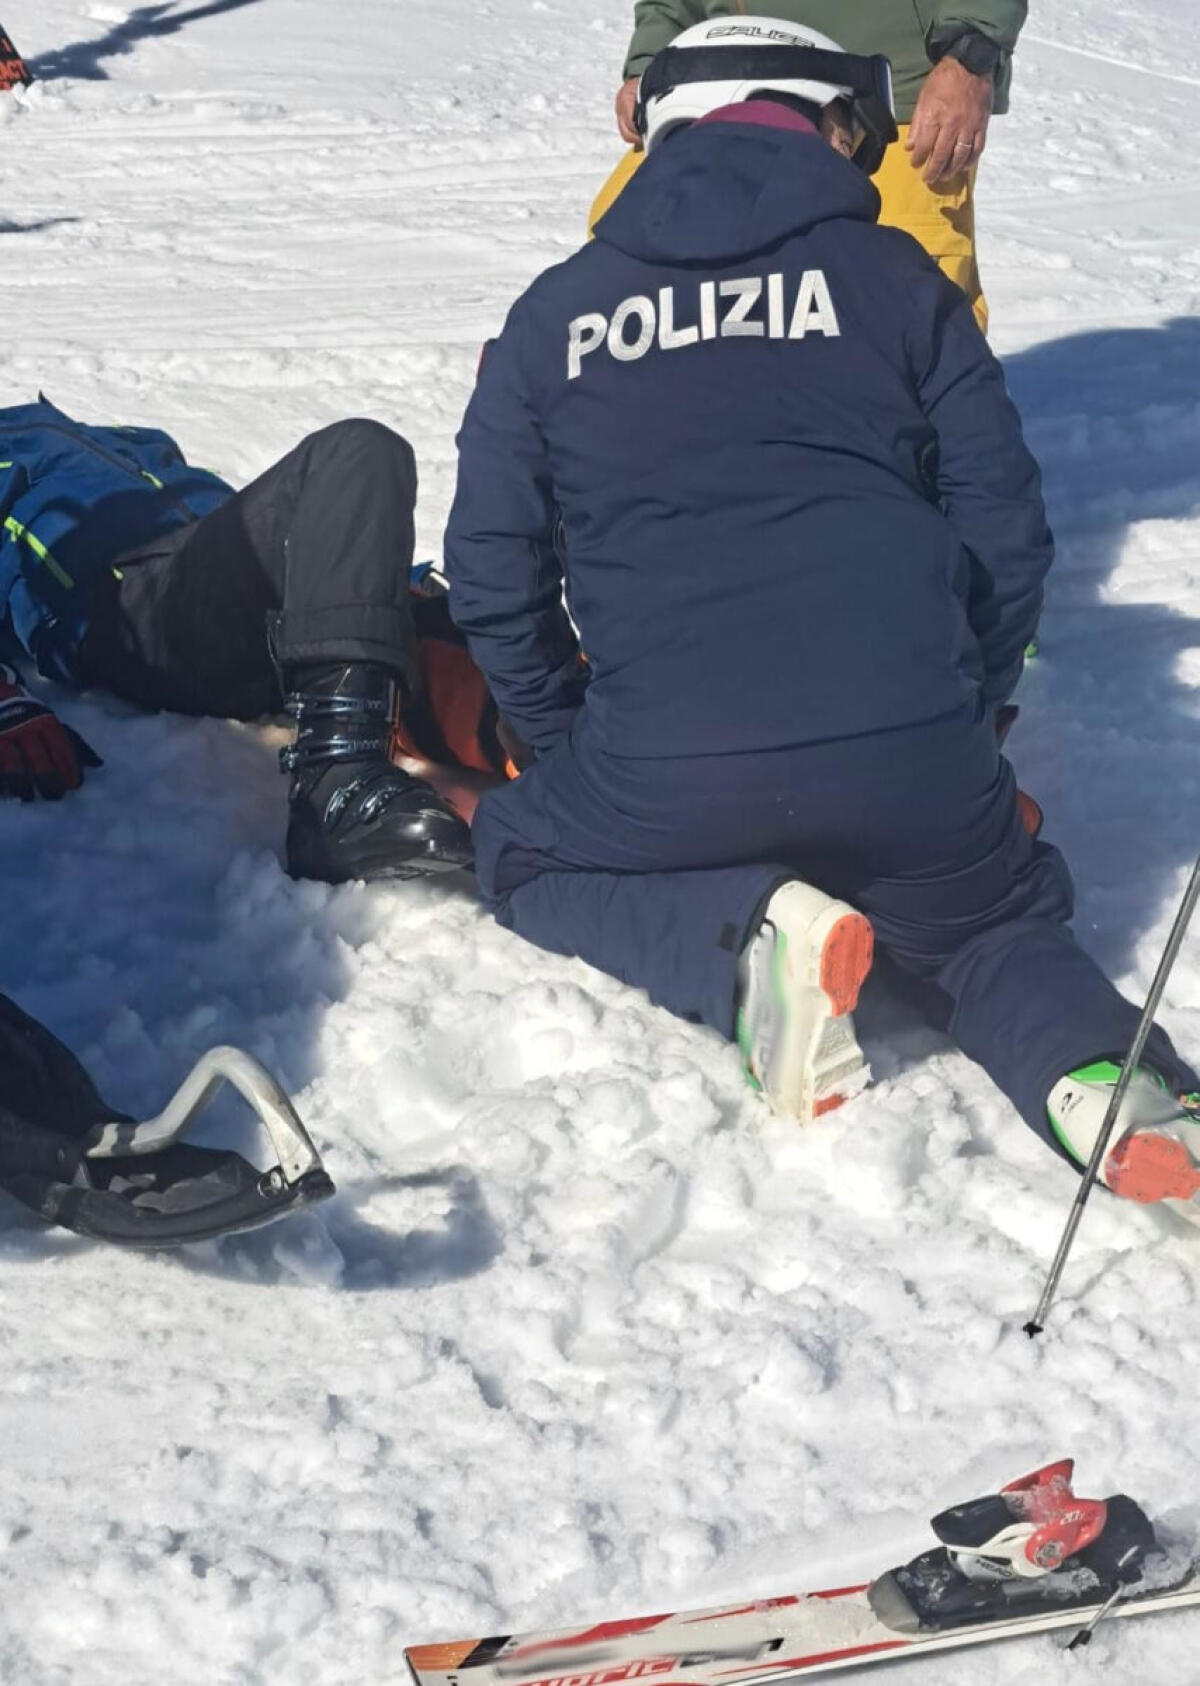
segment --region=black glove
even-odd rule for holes
[[[37,796],[55,801],[82,784],[84,767],[101,767],[101,759],[73,729],[59,721],[52,711],[24,690],[17,672],[0,662],[0,795],[31,801]]]

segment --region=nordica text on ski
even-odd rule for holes
[[[643,293],[619,302],[610,318],[593,311],[572,319],[568,329],[568,380],[581,375],[583,359],[604,346],[617,362],[633,362],[644,356],[656,342],[662,351],[672,351],[719,338],[756,337],[778,340],[800,340],[813,331],[829,337],[840,335],[837,317],[823,270],[805,269],[793,293],[783,272],[699,283],[696,289],[659,288],[656,299]],[[677,293],[693,292],[690,300],[677,300]]]

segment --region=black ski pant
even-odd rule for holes
[[[81,678],[143,706],[190,714],[251,719],[279,708],[289,671],[314,662],[367,661],[387,667],[402,678],[416,675],[408,583],[413,552],[416,473],[413,451],[404,439],[377,422],[355,419],[336,423],[311,436],[209,516],[124,559],[100,588],[81,650]]]
[[[677,1014],[733,1036],[739,956],[775,886],[796,875],[857,906],[871,920],[879,949],[909,978],[963,1051],[980,1063],[1035,1131],[1057,1150],[1044,1105],[1058,1078],[1093,1060],[1125,1054],[1140,1016],[1077,944],[1068,927],[1074,899],[1070,875],[1059,851],[1028,836],[1018,813],[1015,778],[981,704],[921,725],[851,739],[761,752],[667,760],[612,756],[596,746],[584,705],[569,737],[514,782],[482,797],[473,826],[478,883],[498,921],[545,949],[576,956],[637,987]],[[1145,1056],[1179,1092],[1200,1087],[1161,1029],[1154,1029]]]

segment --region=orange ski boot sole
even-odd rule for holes
[[[854,911],[840,918],[826,936],[820,957],[819,984],[829,1003],[831,1016],[835,1019],[845,1017],[856,1009],[862,988],[872,968],[874,948],[873,929],[865,916]],[[843,1105],[851,1096],[836,1089],[834,1093],[813,1097],[811,1112],[813,1118],[823,1116]]]
[[[1111,1190],[1121,1197],[1145,1205],[1167,1200],[1192,1201],[1200,1192],[1200,1169],[1183,1143],[1169,1136],[1147,1132],[1136,1133],[1112,1152],[1106,1165],[1105,1180]]]
[[[821,954],[819,977],[820,986],[830,1003],[832,1016],[841,1017],[855,1010],[861,990],[872,967],[874,943],[873,930],[865,916],[855,912],[846,914],[836,922],[826,937]]]

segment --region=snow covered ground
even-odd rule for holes
[[[113,703],[59,699],[108,764],[61,807],[0,809],[6,883],[2,987],[77,1047],[115,1102],[147,1112],[209,1043],[237,1039],[280,1070],[326,1153],[338,1200],[274,1230],[171,1257],[122,1257],[0,1209],[0,1680],[13,1686],[287,1686],[401,1681],[404,1643],[842,1583],[921,1548],[926,1515],[1061,1453],[1077,1453],[1083,1491],[1125,1486],[1183,1533],[1200,1534],[1198,1235],[1099,1199],[1082,1234],[1052,1333],[1034,1347],[1021,1335],[1074,1187],[975,1068],[885,1002],[862,1015],[879,1087],[806,1133],[771,1119],[743,1087],[732,1051],[580,965],[552,960],[492,927],[466,897],[423,886],[331,889],[290,883],[278,865],[285,801],[269,731],[137,716]],[[420,554],[436,555],[453,478],[453,438],[482,340],[529,277],[578,243],[585,204],[617,151],[610,118],[630,0],[241,0],[4,0],[3,20],[42,79],[0,103],[0,287],[8,402],[46,394],[84,418],[166,425],[196,459],[242,481],[316,425],[358,411],[409,434],[423,469]],[[1077,870],[1082,936],[1134,994],[1146,988],[1196,844],[1200,797],[1200,197],[1194,161],[1200,62],[1193,0],[1042,0],[1020,54],[1012,117],[996,125],[979,192],[993,332],[1044,467],[1062,552],[1012,754]],[[1046,1641],[893,1668],[896,1686],[1101,1680],[1179,1686],[1200,1681],[1200,1614],[1107,1629],[1069,1660]],[[1163,1017],[1184,1046],[1200,1052],[1200,933],[1191,936]]]

